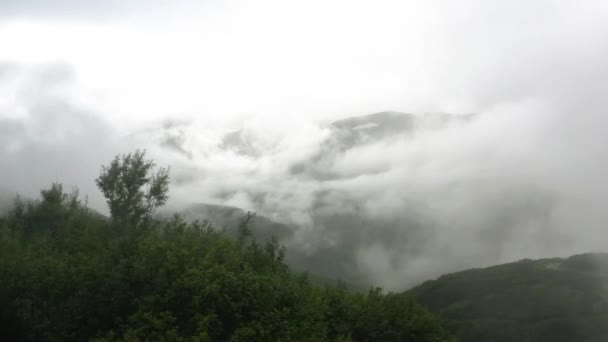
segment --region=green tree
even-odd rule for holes
[[[137,227],[143,222],[148,220],[156,208],[165,204],[168,198],[169,168],[155,168],[155,162],[145,159],[145,151],[137,150],[136,152],[114,157],[109,166],[102,166],[101,174],[96,180],[97,185],[105,197],[113,220],[132,224]]]
[[[436,318],[404,296],[383,293],[375,288],[367,295],[349,292],[345,286],[321,288],[313,285],[307,276],[293,273],[285,262],[285,250],[275,237],[259,243],[248,227],[255,216],[249,212],[238,228],[240,235],[234,238],[214,229],[210,222],[189,222],[177,215],[169,219],[147,220],[153,209],[166,201],[168,170],[154,171],[154,164],[146,160],[144,151],[117,157],[97,180],[119,225],[90,210],[78,198],[78,193],[65,194],[60,183],[42,191],[40,199],[28,201],[16,200],[13,209],[0,219],[0,336],[7,341],[328,341],[344,342],[389,341],[443,342],[451,340]]]

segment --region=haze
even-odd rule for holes
[[[7,198],[18,192],[31,197],[55,180],[80,189],[93,208],[107,214],[105,203],[93,184],[100,167],[117,154],[144,147],[161,165],[171,165],[171,208],[179,210],[195,203],[223,204],[251,210],[293,227],[293,234],[284,244],[309,256],[330,249],[333,264],[392,289],[402,289],[446,272],[516,260],[606,250],[608,140],[605,86],[608,81],[608,4],[604,1],[303,1],[131,1],[61,1],[5,0],[0,5],[0,188]],[[327,148],[333,121],[384,111],[412,113],[417,123],[411,133],[386,137],[345,150]],[[240,131],[251,149],[247,154],[221,147],[227,133]]]

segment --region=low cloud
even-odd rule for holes
[[[608,158],[600,149],[608,143],[601,133],[590,128],[589,135],[581,134],[580,127],[566,122],[591,121],[598,125],[608,124],[608,118],[591,114],[573,120],[569,113],[573,108],[553,106],[544,98],[497,104],[492,110],[470,117],[450,116],[439,125],[420,125],[413,131],[369,141],[346,148],[328,149],[334,127],[321,125],[282,125],[283,136],[270,138],[264,127],[244,128],[252,143],[268,147],[258,155],[243,154],[221,145],[219,138],[202,148],[194,143],[196,134],[184,127],[184,135],[194,154],[193,159],[175,157],[171,162],[179,177],[189,179],[173,189],[176,209],[191,202],[207,202],[230,205],[257,211],[275,220],[293,225],[293,240],[285,241],[294,252],[295,261],[326,276],[373,280],[393,289],[402,289],[442,273],[527,258],[562,256],[592,250],[602,250],[607,242],[602,225],[608,217],[602,204],[608,199],[598,166],[606,165]],[[424,121],[433,115],[412,115],[415,121]],[[298,129],[307,130],[307,139],[298,140]],[[320,177],[314,172],[321,168],[332,177]],[[293,166],[307,166],[294,175]],[[148,136],[139,136],[140,141],[154,142]],[[162,159],[165,154],[160,149],[153,152]]]
[[[314,1],[288,8],[277,1],[266,1],[258,6],[237,1],[210,11],[205,5],[189,12],[188,2],[181,4],[161,26],[152,28],[137,16],[144,10],[113,8],[138,24],[103,22],[80,25],[77,21],[94,13],[74,14],[60,26],[52,23],[57,16],[28,2],[3,2],[0,30],[7,55],[0,64],[0,190],[9,195],[19,192],[30,197],[55,180],[79,188],[97,210],[108,212],[93,182],[101,167],[117,154],[144,147],[160,165],[171,165],[171,207],[178,210],[196,202],[241,206],[293,227],[287,241],[293,262],[327,276],[368,281],[398,290],[446,272],[521,259],[606,250],[608,187],[604,180],[608,164],[608,119],[605,86],[608,79],[605,57],[608,53],[608,9],[603,1],[588,1],[583,5],[565,1],[499,2],[386,1],[371,11],[367,2],[340,1],[330,5]],[[353,126],[330,125],[336,120],[386,109],[420,112],[414,115],[381,114],[384,126],[352,120]],[[440,114],[466,112],[474,115]]]
[[[410,118],[416,124],[398,134],[381,134],[367,140],[345,139],[350,145],[339,144],[333,139],[343,139],[346,130],[304,119],[275,122],[253,119],[237,127],[209,128],[199,121],[165,122],[122,136],[114,134],[115,129],[79,101],[71,69],[62,64],[28,68],[4,64],[1,85],[14,91],[3,99],[0,123],[2,186],[6,194],[18,192],[31,196],[55,180],[81,189],[95,209],[106,210],[93,182],[101,167],[115,155],[142,146],[162,165],[172,166],[171,208],[179,209],[198,202],[233,205],[291,225],[293,233],[287,241],[295,263],[326,276],[375,282],[392,289],[401,289],[446,272],[519,259],[561,255],[601,249],[608,243],[603,224],[608,217],[603,204],[608,198],[602,175],[608,159],[602,149],[608,142],[600,128],[608,124],[608,118],[595,111],[572,116],[583,100],[561,101],[549,95],[496,104],[490,110],[471,116],[440,115],[444,118],[437,121],[438,114],[396,115]],[[245,143],[258,152],[254,155],[225,144],[225,137],[236,132],[243,138],[236,143]],[[353,130],[357,133],[377,127],[369,124],[367,128]],[[318,177],[319,169],[332,177]]]
[[[0,88],[5,90],[0,98],[0,167],[1,171],[0,184],[4,198],[11,197],[17,193],[29,197],[36,197],[40,189],[46,188],[53,182],[62,182],[67,188],[78,187],[83,197],[88,196],[91,205],[97,208],[102,208],[104,203],[94,186],[93,180],[99,172],[101,162],[108,160],[118,151],[117,140],[110,125],[91,109],[79,104],[78,90],[74,83],[72,69],[66,65],[56,64],[27,67],[15,64],[5,64],[0,66],[3,71],[0,77]]]

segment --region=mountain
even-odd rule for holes
[[[565,258],[555,258],[536,260],[525,259],[520,261],[481,269],[473,269],[446,275],[418,286],[405,293],[413,297],[420,303],[447,320],[461,341],[494,341],[498,342],[531,341],[569,341],[608,341],[608,254],[583,254]]]
[[[257,125],[250,126],[245,121],[242,126],[226,131],[212,131],[208,129],[203,129],[193,122],[171,122],[163,122],[162,125],[128,135],[130,139],[144,139],[165,150],[180,154],[184,157],[191,159],[196,152],[213,153],[221,153],[230,152],[244,157],[257,158],[271,154],[273,149],[273,143],[266,141],[268,132]],[[328,130],[329,134],[321,143],[321,155],[344,151],[394,137],[405,137],[421,131],[441,129],[452,123],[465,123],[473,119],[475,115],[457,115],[442,113],[435,113],[415,114],[392,111],[385,111],[366,115],[349,117],[327,123],[312,123],[319,128]],[[290,129],[298,129],[297,126]]]
[[[236,126],[219,128],[207,127],[200,122],[167,122],[163,126],[140,132],[130,137],[136,146],[151,146],[151,152],[162,164],[171,163],[172,187],[177,194],[189,194],[178,199],[180,203],[244,204],[252,210],[282,222],[270,230],[261,225],[252,229],[263,237],[276,234],[289,250],[288,261],[297,270],[313,269],[318,276],[368,285],[381,276],[385,281],[384,286],[401,290],[421,280],[453,270],[475,265],[441,265],[435,269],[421,266],[414,261],[424,255],[427,260],[438,260],[447,257],[437,252],[435,241],[442,222],[436,218],[429,201],[415,194],[406,175],[410,170],[415,173],[427,164],[434,167],[433,158],[401,158],[398,149],[417,144],[416,139],[439,139],[442,131],[466,125],[474,116],[436,113],[416,114],[387,111],[326,122],[298,122],[245,121]],[[221,226],[236,227],[244,211],[198,204],[175,209],[194,218],[206,218]],[[375,267],[379,261],[386,266],[382,268]],[[407,272],[408,277],[400,277]]]
[[[466,122],[472,119],[475,115],[457,115],[442,113],[427,113],[422,115],[390,111],[386,111],[360,116],[350,117],[335,121],[328,125],[332,131],[329,139],[345,150],[358,146],[376,142],[385,139],[397,136],[407,136],[415,133],[419,131],[440,129],[451,123],[457,123]]]
[[[292,242],[294,232],[299,228],[272,220],[257,213],[249,226],[252,235],[260,241],[265,241],[274,236],[278,238],[280,243],[288,245],[286,259],[291,268],[299,272],[309,272],[310,278],[317,283],[326,284],[333,284],[340,280],[348,283],[350,288],[357,290],[367,290],[370,285],[369,280],[357,272],[349,246],[356,237],[352,233],[350,239],[343,239],[339,246],[324,244],[317,245],[315,251],[310,253],[303,249],[298,243]],[[237,236],[239,225],[247,214],[246,210],[230,206],[200,203],[188,207],[178,212],[182,217],[190,222],[195,220],[211,222],[217,229],[225,231],[229,236]],[[333,219],[325,217],[325,224],[329,225],[327,233],[338,231],[356,223],[356,218],[346,221],[346,217],[334,215]]]
[[[200,220],[205,220],[211,222],[218,230],[223,230],[228,234],[233,236],[237,234],[239,225],[248,213],[242,209],[230,206],[200,203],[187,207],[179,212],[183,218],[189,221]],[[274,236],[282,240],[290,238],[293,232],[293,229],[284,224],[276,222],[264,216],[256,214],[249,227],[253,235],[259,239],[264,240]]]
[[[399,139],[408,138],[417,133],[426,131],[443,129],[450,124],[465,123],[473,119],[475,115],[456,115],[441,113],[429,113],[421,115],[391,111],[387,111],[365,115],[346,118],[332,122],[328,125],[329,135],[321,144],[318,153],[291,166],[290,171],[291,175],[311,178],[322,181],[344,178],[344,176],[331,171],[331,165],[342,155],[350,150],[381,142],[387,143]],[[349,177],[355,177],[360,175],[355,173]]]
[[[415,127],[417,116],[411,114],[396,112],[381,112],[368,115],[347,118],[329,123],[326,128],[329,128],[330,134],[326,142],[343,151],[354,147],[358,145],[369,143],[398,134],[410,134]],[[224,134],[219,147],[243,155],[257,157],[265,153],[256,147],[255,140],[257,136],[244,128]]]
[[[307,277],[293,272],[283,258],[284,249],[274,242],[264,243],[249,236],[237,239],[197,225],[189,225],[180,220],[151,220],[120,216],[114,221],[104,219],[90,212],[84,203],[68,199],[61,186],[55,185],[38,199],[6,216],[0,216],[0,334],[5,341],[332,341],[453,341],[452,336],[435,316],[409,299],[375,290],[365,294],[350,292],[342,286],[317,286]],[[218,213],[217,219],[231,219],[241,213],[235,208],[211,207],[209,215]],[[131,177],[127,173],[118,189],[132,188]],[[130,197],[124,205],[134,211],[140,202]],[[193,213],[210,207],[200,205]],[[139,182],[134,191],[140,191],[143,185]]]
[[[329,139],[336,141],[342,148],[347,149],[351,148],[355,146],[373,142],[385,138],[396,135],[405,134],[411,134],[415,128],[416,116],[407,113],[393,112],[380,112],[367,115],[347,118],[332,122],[329,126],[332,128],[332,137]]]

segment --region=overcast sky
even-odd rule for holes
[[[386,245],[386,239],[352,247],[360,267],[389,287],[398,288],[447,271],[528,257],[548,256],[602,249],[608,242],[603,226],[608,219],[607,153],[608,1],[570,1],[490,1],[322,0],[198,1],[4,0],[0,2],[0,192],[33,194],[53,180],[81,188],[96,209],[106,210],[93,182],[101,166],[116,153],[144,147],[164,164],[171,164],[173,173],[172,200],[174,205],[196,202],[219,202],[257,210],[275,218],[295,222],[303,228],[297,238],[312,245],[340,239],[340,234],[315,224],[310,215],[324,193],[336,211],[344,211],[349,200],[362,204],[368,217],[393,217],[399,223],[405,207],[425,208],[416,212],[427,222],[426,251],[417,258]],[[319,152],[329,132],[319,123],[385,110],[418,113],[478,114],[472,124],[423,133],[401,140],[388,140],[337,156],[327,168],[345,179],[326,181],[294,178],[289,167]],[[243,129],[264,153],[253,159],[218,150],[218,138],[231,129]],[[170,153],[157,145],[169,139],[179,153]],[[253,194],[269,194],[260,203]]]
[[[387,1],[278,1],[79,1],[5,0],[0,3],[0,40],[2,44],[1,60],[26,67],[58,63],[70,69],[77,93],[105,117],[122,126],[167,116],[193,116],[220,119],[257,115],[304,116],[318,118],[346,116],[388,109],[406,111],[480,112],[503,102],[535,97],[547,92],[572,91],[572,82],[580,82],[578,68],[600,67],[606,42],[607,6],[604,1]],[[4,105],[12,99],[5,95],[1,98]]]

